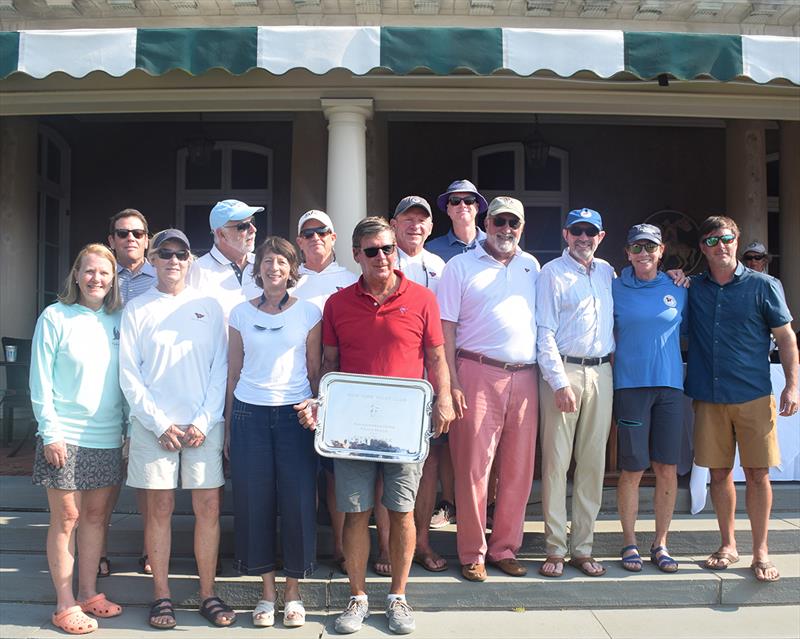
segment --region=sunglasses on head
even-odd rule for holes
[[[323,237],[331,233],[331,229],[327,226],[323,226],[319,227],[315,227],[302,230],[300,233],[301,236],[306,239],[311,239],[315,235]]]
[[[703,239],[702,242],[708,247],[715,247],[720,241],[726,245],[730,244],[736,239],[735,235],[731,234],[727,234],[719,236],[710,236]]]
[[[743,260],[746,261],[761,261],[766,259],[768,255],[764,254],[760,254],[756,255],[752,254],[748,254],[743,256]]]
[[[114,233],[118,239],[124,239],[131,235],[136,239],[143,239],[146,235],[146,231],[143,229],[114,229]]]
[[[477,197],[472,195],[460,197],[456,196],[450,196],[448,199],[448,203],[453,206],[458,206],[462,202],[469,206],[475,204],[477,201]]]
[[[243,232],[249,230],[252,224],[252,220],[248,220],[246,221],[240,222],[234,225],[225,225],[225,228],[235,229],[239,232]]]
[[[494,226],[498,228],[502,228],[508,225],[511,229],[515,229],[520,228],[521,220],[517,218],[508,218],[492,216],[491,219]]]
[[[388,244],[390,245],[376,246],[363,248],[359,249],[369,258],[373,258],[377,255],[379,251],[382,251],[384,255],[389,255],[393,253],[395,249],[395,244]]]
[[[585,235],[589,237],[596,237],[600,231],[596,227],[592,226],[578,227],[574,226],[570,226],[568,230],[570,234],[575,237],[580,237],[581,235]]]
[[[628,246],[628,251],[633,254],[640,254],[644,250],[648,253],[652,254],[656,252],[659,248],[659,244],[651,242],[643,244],[632,244]]]
[[[188,260],[190,253],[188,250],[184,249],[179,250],[163,249],[157,249],[157,255],[160,259],[165,260],[169,260],[174,256],[180,261],[184,261]]]

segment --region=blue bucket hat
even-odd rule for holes
[[[478,205],[478,212],[483,214],[488,208],[488,203],[484,197],[480,194],[474,184],[468,180],[456,180],[449,185],[446,191],[437,197],[437,206],[441,211],[446,212],[447,200],[450,194],[456,192],[465,192],[472,193],[476,196]]]
[[[564,228],[568,228],[574,224],[582,222],[591,224],[601,231],[603,230],[601,215],[597,211],[586,208],[580,208],[582,209],[571,210],[567,216]]]

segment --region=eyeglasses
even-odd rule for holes
[[[767,255],[765,254],[754,255],[752,254],[747,254],[743,256],[743,260],[746,261],[761,261],[767,259]]]
[[[234,225],[225,225],[224,228],[236,229],[239,232],[243,232],[249,230],[252,224],[252,220],[247,220]]]
[[[390,244],[377,247],[377,246],[363,248],[359,249],[369,258],[373,258],[381,251],[387,256],[393,253],[395,249],[395,244]]]
[[[172,257],[176,257],[180,261],[184,261],[188,260],[190,253],[187,249],[178,250],[160,249],[157,252],[157,256],[161,259],[166,261],[171,260]]]
[[[521,220],[517,218],[507,218],[501,217],[491,216],[492,223],[498,228],[502,228],[508,225],[511,229],[515,229],[519,228],[521,224]]]
[[[600,230],[593,226],[578,227],[574,226],[570,226],[568,229],[569,233],[574,237],[579,237],[585,235],[588,237],[595,237],[599,234]]]
[[[703,239],[702,242],[708,247],[715,247],[721,240],[724,245],[731,244],[736,238],[736,236],[732,234],[727,234],[719,236],[710,236]]]
[[[645,244],[632,244],[628,246],[628,251],[633,254],[640,254],[643,249],[650,254],[655,253],[658,249],[660,245],[655,243],[650,242]]]
[[[146,235],[146,231],[143,229],[114,229],[114,233],[118,239],[126,239],[128,235],[132,235],[136,239],[143,239]]]
[[[333,231],[327,226],[322,226],[320,227],[315,227],[302,230],[299,234],[305,239],[311,239],[315,235],[322,237],[326,236]]]
[[[448,199],[448,203],[453,206],[458,206],[462,202],[467,205],[470,206],[477,202],[477,197],[472,195],[460,197],[456,196],[450,196]]]

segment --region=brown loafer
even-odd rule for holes
[[[526,575],[528,570],[516,558],[507,558],[495,561],[487,558],[487,563],[499,569],[510,576],[519,577]]]
[[[464,578],[470,581],[477,582],[482,582],[486,580],[487,576],[485,565],[480,563],[463,564],[461,571]]]

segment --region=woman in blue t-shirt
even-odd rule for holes
[[[656,476],[655,499],[656,532],[650,551],[651,562],[664,572],[677,572],[678,564],[668,553],[666,539],[674,509],[677,486],[677,468],[683,423],[683,369],[680,350],[680,328],[686,301],[686,289],[675,285],[670,277],[658,269],[665,250],[659,228],[649,224],[638,224],[629,229],[625,254],[630,264],[613,283],[616,349],[614,364],[614,409],[618,432],[618,446],[621,474],[618,484],[618,510],[623,530],[624,547],[621,552],[623,569],[640,572],[643,564],[636,544],[635,525],[638,512],[639,485],[643,472],[651,465]]]

